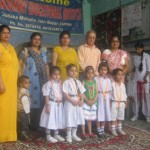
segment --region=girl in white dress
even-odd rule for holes
[[[76,135],[78,125],[82,125],[85,124],[84,116],[82,107],[83,103],[83,100],[85,89],[81,82],[75,78],[77,78],[78,71],[77,67],[73,64],[71,64],[66,67],[66,68],[68,76],[68,79],[64,81],[63,85],[64,99],[65,100],[64,105],[64,117],[63,122],[64,120],[64,125],[67,129],[67,132],[66,141],[70,143],[72,142],[72,140],[79,142],[82,140]]]
[[[63,142],[65,139],[59,135],[59,129],[63,129],[63,112],[62,95],[62,88],[60,80],[60,70],[58,67],[54,66],[50,68],[50,80],[46,83],[44,84],[42,89],[43,95],[45,98],[45,105],[41,115],[40,124],[40,126],[45,128],[46,132],[46,138],[48,142],[55,143],[58,141],[59,142]],[[54,130],[54,137],[52,137],[50,131],[53,130]]]
[[[87,66],[85,69],[85,75],[86,79],[84,81],[83,79],[83,84],[86,90],[87,91],[83,94],[85,94],[83,108],[85,119],[87,122],[89,137],[93,138],[94,136],[94,134],[92,132],[92,121],[96,120],[97,105],[97,101],[98,93],[96,81],[94,79],[94,73],[95,75],[94,68],[91,66]],[[82,138],[85,139],[87,135],[85,133],[85,125],[82,125]]]
[[[150,95],[149,83],[150,65],[150,56],[146,53],[144,51],[144,46],[142,42],[137,42],[135,46],[136,52],[137,50],[137,55],[136,55],[133,57],[134,61],[134,67],[135,72],[134,77],[134,83],[135,81],[133,92],[134,90],[134,99],[133,108],[134,116],[130,119],[133,121],[137,120],[138,119],[138,115],[139,111],[140,103],[142,104],[142,113],[143,113],[145,117],[147,122],[150,122]]]
[[[102,62],[99,66],[98,70],[99,74],[99,76],[95,78],[96,82],[98,86],[98,102],[97,119],[97,128],[98,136],[102,138],[106,138],[106,135],[104,129],[106,120],[107,121],[111,122],[110,102],[111,94],[112,88],[111,81],[107,76],[108,70],[108,66],[106,62]]]

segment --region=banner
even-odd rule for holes
[[[84,0],[0,0],[0,24],[5,24],[11,27],[11,28],[24,30],[33,31],[39,31],[48,33],[49,32],[60,32],[64,30],[67,30],[75,34],[83,34],[83,29],[82,8],[82,1]]]

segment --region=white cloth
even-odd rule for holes
[[[91,106],[90,106],[85,103],[83,105],[83,109],[85,120],[92,120],[90,121],[96,120],[96,116],[97,108],[96,104],[94,104]]]
[[[111,106],[111,117],[112,121],[119,120],[124,120],[125,108],[125,102],[127,99],[126,91],[125,86],[122,82],[119,86],[119,84],[115,82],[112,82],[112,90],[111,101],[112,99]],[[120,100],[120,104],[119,102]]]
[[[62,90],[60,82],[57,82],[53,80],[50,81],[52,82],[49,81],[43,85],[42,92],[43,92],[43,96],[49,96],[50,102],[49,100],[50,108],[50,114],[46,113],[46,106],[44,106],[43,110],[41,115],[40,124],[41,127],[45,127],[45,128],[53,130],[61,129],[65,128],[63,126],[63,105],[61,101],[58,106],[58,103],[56,103],[56,100],[58,100],[58,96],[62,102]],[[51,101],[52,100],[54,101]]]
[[[150,118],[150,87],[149,82],[150,84],[149,75],[147,78],[148,83],[142,84],[142,89],[144,90],[140,91],[142,94],[142,96],[138,95],[137,86],[137,81],[139,81],[143,82],[143,79],[147,71],[150,71],[150,58],[149,54],[145,53],[143,53],[143,61],[142,59],[143,65],[143,69],[141,73],[139,70],[139,66],[141,62],[141,56],[137,55],[136,55],[133,57],[135,69],[134,82],[135,83],[133,89],[134,93],[133,91],[134,96],[133,111],[134,115],[136,115],[138,117],[139,108],[140,104],[140,100],[142,103],[142,111],[146,118]],[[140,98],[141,96],[141,100]]]
[[[98,105],[97,116],[97,120],[98,122],[107,121],[111,121],[110,103],[111,94],[112,90],[111,80],[108,78],[96,77],[95,79],[98,86],[99,95],[98,96]],[[105,91],[107,92],[106,95],[105,100],[103,94],[101,93]],[[106,88],[107,85],[107,90]]]
[[[127,99],[126,89],[124,84],[122,82],[119,86],[119,84],[115,82],[112,82],[112,89],[111,100],[114,101],[118,101],[118,98],[120,98],[120,101],[126,101]],[[120,96],[121,94],[121,98]]]
[[[68,100],[65,99],[64,106],[64,110],[63,123],[65,127],[77,127],[79,125],[85,124],[84,116],[83,112],[83,108],[79,106],[75,106]],[[77,93],[75,89],[76,88],[77,88],[75,83],[73,79],[72,78],[68,78],[70,79],[65,80],[63,84],[63,92],[69,95],[76,95]],[[80,93],[84,94],[83,93],[85,92],[85,88],[84,87],[79,80],[76,80],[78,85],[78,87],[80,91]],[[77,96],[73,96],[75,97],[70,97],[74,100],[77,100]]]
[[[141,56],[137,55],[133,56],[134,64],[135,68],[134,81],[143,81],[143,79],[146,73],[146,71],[150,71],[150,58],[149,54],[145,53],[143,53],[143,58],[142,62],[143,64],[143,68],[142,72],[139,71],[139,67],[141,62]],[[149,83],[149,76],[147,79]]]
[[[119,107],[117,101],[113,101],[111,105],[111,120],[113,121],[120,120],[124,120],[125,112],[125,103],[123,102],[120,103],[120,105]]]

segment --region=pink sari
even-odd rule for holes
[[[102,59],[106,60],[108,64],[110,71],[111,71],[117,68],[121,68],[122,70],[122,66],[125,65],[125,61],[127,57],[128,59],[128,56],[126,52],[127,51],[122,50],[118,50],[114,52],[111,52],[111,50],[107,50],[109,49],[105,50],[102,54]]]

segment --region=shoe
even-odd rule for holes
[[[103,134],[98,132],[97,135],[99,138],[103,138]]]
[[[95,135],[93,133],[88,135],[90,136],[88,137],[93,138]]]
[[[48,137],[46,137],[48,142],[52,143],[56,143],[57,141],[58,140],[54,138],[49,135],[46,136]]]
[[[120,130],[122,129],[118,130],[118,133],[121,135],[126,135],[126,133],[122,130]]]
[[[25,131],[22,131],[20,137],[21,140],[29,140],[30,138]]]
[[[113,131],[110,133],[114,136],[118,136],[119,135],[115,132],[117,131]]]
[[[77,142],[81,142],[82,141],[78,136],[74,135],[73,137],[72,135],[72,139]]]
[[[85,134],[83,134],[81,135],[82,139],[86,139],[87,137],[87,135]]]
[[[130,120],[132,121],[136,121],[138,117],[134,115]]]
[[[146,118],[146,122],[150,123],[150,118]]]
[[[72,138],[70,137],[66,137],[66,142],[71,143],[72,143]]]
[[[106,136],[105,132],[102,133],[104,139],[107,139],[107,134]]]
[[[54,138],[59,142],[64,142],[66,140],[64,138],[59,135],[55,135]]]

